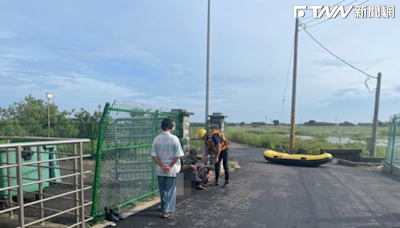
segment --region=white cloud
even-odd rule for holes
[[[130,88],[112,83],[99,80],[95,78],[86,77],[76,76],[71,77],[59,76],[53,76],[47,79],[51,86],[56,86],[58,92],[69,94],[78,98],[92,99],[105,98],[109,99],[111,98],[120,99],[124,98],[144,95],[144,93],[138,92]]]
[[[70,75],[72,76],[36,76],[34,81],[28,77],[19,77],[15,79],[17,84],[0,85],[0,91],[8,96],[11,94],[19,94],[19,100],[30,94],[34,95],[35,97],[44,99],[44,95],[46,92],[50,92],[54,94],[54,101],[61,107],[65,109],[79,108],[82,107],[90,110],[96,108],[99,104],[103,105],[107,102],[111,102],[114,100],[125,100],[145,95],[145,93],[140,92],[128,87],[110,82],[103,81],[92,77],[88,77],[75,74]],[[0,105],[4,105],[5,100]]]

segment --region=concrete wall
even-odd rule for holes
[[[188,154],[190,149],[190,130],[189,132],[190,126],[190,120],[189,116],[183,116],[182,123],[183,121],[182,127],[183,135],[182,140],[183,150],[185,154]]]
[[[187,112],[186,109],[172,109],[171,112],[179,115],[178,122],[180,122],[176,124],[176,131],[178,131],[182,145],[183,150],[186,156],[187,155],[188,155],[190,148],[190,130],[189,132],[190,126],[190,115],[193,115],[193,113]]]
[[[361,157],[360,162],[371,163],[382,163],[382,162],[384,158],[380,158],[366,157]]]
[[[362,150],[360,149],[320,149],[320,152],[321,154],[325,152],[332,154],[333,157],[336,158],[342,159],[355,162],[360,162],[361,160],[361,154]]]

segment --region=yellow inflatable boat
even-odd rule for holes
[[[332,155],[328,153],[317,155],[294,154],[291,154],[278,152],[271,150],[266,150],[263,154],[265,159],[273,163],[287,165],[292,165],[301,166],[312,167],[321,165],[327,163],[332,159]]]

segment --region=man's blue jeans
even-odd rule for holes
[[[175,212],[176,198],[176,177],[170,177],[158,176],[159,192],[160,190],[161,206],[162,210],[167,212],[169,213],[173,213]]]

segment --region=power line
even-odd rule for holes
[[[368,85],[368,81],[372,78],[371,77],[367,77],[364,83],[369,93],[372,93],[376,91],[376,88],[373,90],[372,91]]]
[[[283,111],[284,105],[286,94],[288,82],[290,70],[292,59],[294,47],[294,41],[293,39],[293,43],[292,45],[290,57],[288,69],[287,74],[286,82],[284,92],[282,104],[280,115],[279,121],[281,122]]]
[[[307,26],[307,28],[311,28],[318,25],[323,23],[331,19],[332,18],[329,18],[321,22],[314,24],[310,25],[312,26]],[[304,25],[308,24],[308,23],[316,21],[317,20],[311,20],[311,21],[304,23]],[[371,0],[367,0],[359,4],[359,6],[369,1]],[[356,0],[352,2],[344,6],[347,6],[359,0]],[[301,29],[300,31],[304,30],[305,29]]]
[[[374,78],[376,79],[377,77],[372,76],[359,69],[348,63],[336,55],[334,54],[325,47],[310,34],[305,28],[304,26],[303,29],[316,43],[317,43],[324,49],[332,55],[344,63],[356,70],[364,74],[369,77]]]
[[[348,6],[353,3],[358,1],[360,0],[353,0],[355,1],[348,3],[350,4],[345,5],[344,7]],[[303,24],[307,24],[315,21],[318,19],[313,19],[315,20],[312,20],[308,22],[307,22]]]
[[[371,0],[367,0],[365,1],[360,4],[359,5],[359,6],[369,1]]]
[[[333,7],[345,1],[346,1],[348,0],[343,0],[339,2],[329,7]],[[309,18],[313,17],[314,16],[310,16],[305,18],[299,21],[301,21],[301,22]],[[309,22],[305,22],[303,23],[307,23]]]
[[[300,25],[302,26],[304,31],[318,44],[329,53],[347,65],[356,70],[367,76],[365,83],[364,83],[370,93],[374,92],[372,91],[371,91],[368,85],[368,81],[372,78],[377,79],[377,77],[372,76],[361,70],[348,63],[336,55],[334,54],[324,46],[309,33],[306,29],[304,25]]]

